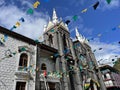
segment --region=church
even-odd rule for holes
[[[0,27],[0,90],[106,90],[105,84],[104,84],[101,73],[94,55],[89,44],[89,43],[86,38],[79,33],[77,28],[75,29],[76,33],[76,40],[71,39],[69,30],[67,26],[63,21],[58,19],[55,9],[54,8],[52,19],[50,20],[49,21],[47,25],[44,25],[44,34],[43,32],[44,41],[42,42],[36,41],[34,40],[14,32],[2,27]]]

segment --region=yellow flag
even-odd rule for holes
[[[36,1],[33,5],[34,8],[37,8],[40,3],[39,1]]]
[[[87,12],[87,8],[86,8],[82,10],[81,13],[83,13]]]
[[[16,22],[15,26],[18,27],[20,26],[20,23],[18,22]]]
[[[4,35],[3,37],[2,35],[1,40],[2,43],[5,42]]]

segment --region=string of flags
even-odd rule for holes
[[[25,20],[22,16],[19,20],[19,22],[18,20],[14,26],[13,24],[13,27],[9,30],[14,31],[12,30],[20,26],[21,24],[21,22],[25,22]],[[35,9],[39,6],[40,2],[38,1],[36,1],[33,5],[34,10]],[[29,14],[33,14],[34,12],[35,11],[31,8],[30,8],[26,11],[28,15]]]
[[[67,72],[70,73],[68,72],[76,70],[82,70],[83,68],[81,65],[80,68],[77,67],[71,64],[70,65],[70,70],[68,71],[66,72],[64,71],[61,73],[57,72],[51,73],[53,72],[49,72],[47,73],[49,74],[45,73],[42,75],[47,76],[48,74],[48,76],[52,74],[52,76],[58,76],[56,77],[61,78],[63,74],[66,74],[68,76]],[[19,47],[18,51],[13,52],[9,49],[5,51],[5,56],[7,56],[3,58],[8,58],[12,57],[18,53],[25,51],[26,51],[26,48],[24,47],[20,48]],[[35,64],[31,65],[27,67],[20,67],[19,70],[24,71],[30,71],[30,73],[34,73],[36,71],[34,70],[39,71],[39,68],[34,69],[33,67],[34,65]],[[63,51],[66,55],[69,51],[69,49],[66,49]],[[53,56],[57,57],[59,54],[58,53]]]
[[[14,24],[10,30],[11,31],[12,31],[17,28],[20,27],[21,23],[25,22],[25,20],[22,16],[19,20],[19,21],[16,22],[15,25]],[[38,8],[38,7],[40,4],[39,0],[38,2],[37,0],[33,5],[34,10],[35,9]],[[27,14],[31,15],[32,13],[33,15],[34,11],[32,8],[30,8],[26,11],[27,13]],[[3,36],[4,42],[6,41],[8,36],[5,34],[4,33],[4,38]],[[0,41],[1,41],[1,40],[0,39]]]
[[[95,11],[98,7],[100,3],[100,1],[95,2],[93,5],[92,5],[89,7],[82,10],[81,13],[85,13],[89,10],[87,9],[90,8],[92,6]],[[65,22],[67,25],[72,21],[77,21],[79,14],[76,14],[78,15],[74,15],[71,19],[66,20]],[[115,31],[116,31],[118,27],[119,28],[120,28],[120,25],[119,25],[116,27],[114,27],[110,30]],[[113,0],[106,0],[107,4],[110,4],[112,1]],[[100,37],[104,34],[100,33],[97,35],[96,36],[100,38]],[[92,39],[88,39],[88,41],[94,40],[94,38],[90,38]],[[105,32],[106,34],[106,31]]]
[[[2,58],[0,60],[1,61],[6,58],[9,58],[14,56],[18,53],[20,53],[26,51],[32,53],[32,51],[27,49],[26,47],[22,47],[17,50],[19,51],[11,51],[10,49],[6,50],[4,54],[5,56]]]
[[[98,0],[97,2],[96,2],[92,5],[89,7],[82,10],[81,13],[85,13],[89,10],[87,9],[90,8],[92,6],[95,11],[98,7],[100,3]],[[75,15],[71,18],[73,19],[67,20],[64,22],[68,25],[72,20],[75,21],[77,20],[79,15]],[[106,1],[109,5],[111,2],[111,0],[106,0]]]
[[[101,59],[98,61],[99,65],[101,60],[102,61],[109,60],[109,62],[105,62],[104,64],[112,64],[110,63],[116,64],[118,62],[114,60],[120,57],[116,56],[118,55],[114,55],[113,57],[112,55],[112,59]],[[110,55],[110,57],[111,57],[111,56]],[[111,61],[110,62],[110,60],[111,60]],[[103,63],[102,62],[102,64],[103,64]]]
[[[108,33],[109,32],[111,31],[109,30],[107,30],[101,33],[97,34],[95,38],[98,37],[99,38],[104,35]],[[113,31],[118,31],[116,30],[120,29],[120,25],[114,27],[110,30]],[[92,37],[87,39],[89,40],[87,41],[91,41],[95,39]],[[119,43],[119,42],[118,41],[118,43]]]
[[[26,11],[28,15],[29,14],[33,14],[34,12],[34,10],[33,9],[34,7],[34,9],[39,8],[37,7],[41,4],[39,3],[41,2],[37,1],[33,3],[33,7],[33,8],[30,8]],[[21,22],[25,22],[25,20],[22,16],[19,20],[19,22],[18,20],[14,26],[13,24],[13,26],[10,30],[12,31],[21,25],[20,21]],[[92,5],[90,7],[92,6],[94,10],[96,10],[100,3],[98,0],[97,2],[96,2]],[[78,17],[78,15],[75,15],[72,17],[73,21],[77,21]],[[81,13],[83,13],[87,12],[88,8],[86,8],[82,10]],[[67,20],[64,22],[68,25],[71,21],[72,20]],[[107,3],[110,4],[112,0],[106,0]],[[4,39],[6,39],[3,41],[6,41],[7,37],[7,35],[4,35]],[[111,31],[115,31],[117,28],[115,27],[111,29],[113,30]],[[101,34],[96,35],[99,37],[103,35]],[[54,32],[56,30],[52,29],[51,32]],[[50,0],[45,0],[43,1],[47,2]],[[118,25],[118,29],[119,27],[120,29],[120,25]],[[89,41],[92,40],[91,38]]]
[[[98,49],[94,49],[93,52],[97,52],[96,51],[104,49],[102,48],[97,48],[99,49],[97,50]]]

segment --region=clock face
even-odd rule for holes
[[[9,49],[5,52],[5,56],[10,56],[12,53]]]

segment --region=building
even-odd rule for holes
[[[104,65],[100,66],[100,71],[101,69],[103,79],[105,84],[107,88],[107,90],[120,90],[120,72],[114,68],[108,65]]]
[[[76,27],[76,40],[74,41],[70,38],[70,34],[69,30],[67,26],[63,21],[58,19],[57,15],[55,10],[53,10],[53,15],[52,20],[51,20],[47,23],[49,24],[44,26],[44,41],[42,42],[37,42],[31,39],[16,33],[8,30],[2,27],[0,27],[0,36],[1,40],[0,45],[0,58],[1,56],[0,65],[0,90],[106,90],[106,88],[103,81],[101,73],[96,62],[96,60],[93,53],[92,52],[87,40],[84,36],[80,35]]]

